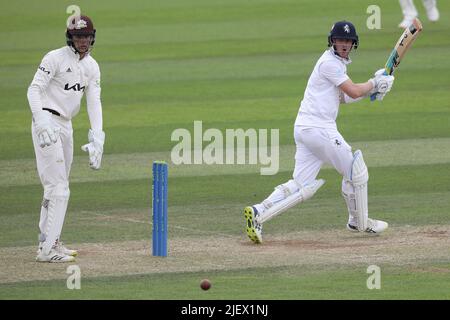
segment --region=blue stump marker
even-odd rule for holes
[[[153,223],[152,234],[153,256],[160,256],[167,257],[168,223],[167,212],[168,190],[168,164],[162,161],[155,161],[153,164],[153,183],[152,187],[153,193],[152,203],[153,213]]]

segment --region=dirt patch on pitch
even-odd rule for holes
[[[213,270],[232,270],[257,267],[310,266],[348,265],[403,265],[413,269],[421,269],[420,264],[450,261],[450,225],[440,226],[407,226],[391,228],[381,236],[373,236],[338,230],[306,231],[281,235],[266,234],[262,245],[255,245],[249,242],[245,236],[207,235],[196,237],[169,239],[169,254],[168,258],[152,257],[150,240],[105,243],[84,243],[72,245],[80,251],[76,263],[80,268],[82,277],[115,276],[138,274],[151,274],[173,272],[195,272]],[[67,264],[34,263],[35,248],[35,247],[0,248],[0,283],[7,283],[38,280],[67,279]],[[443,270],[433,270],[438,273]]]

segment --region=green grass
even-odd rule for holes
[[[86,141],[89,124],[84,100],[79,115],[73,119],[75,160],[72,171],[71,198],[64,228],[64,240],[69,243],[99,243],[113,241],[150,240],[151,161],[168,157],[175,143],[170,140],[171,133],[179,127],[193,131],[193,120],[202,120],[204,129],[273,128],[280,130],[281,172],[275,176],[260,176],[257,170],[244,168],[170,167],[169,219],[171,239],[189,239],[207,232],[219,232],[233,237],[242,236],[242,207],[265,199],[275,186],[289,179],[292,171],[293,125],[308,78],[317,59],[326,47],[327,35],[333,22],[345,18],[355,23],[360,39],[360,47],[352,55],[353,62],[347,71],[355,82],[365,81],[383,64],[401,31],[396,27],[402,18],[398,1],[377,1],[382,13],[382,30],[369,30],[365,27],[366,9],[373,1],[349,0],[343,5],[323,0],[262,0],[86,1],[47,0],[39,3],[21,0],[2,6],[0,40],[0,217],[0,248],[35,246],[42,190],[35,169],[30,130],[30,112],[26,96],[26,90],[44,53],[65,45],[64,28],[67,5],[75,3],[94,20],[98,35],[93,55],[100,64],[102,75],[102,99],[106,142],[102,172],[91,172],[87,166],[87,157],[79,148]],[[389,221],[391,228],[410,226],[447,225],[450,208],[450,150],[448,144],[450,121],[450,73],[449,2],[439,1],[441,20],[434,24],[428,22],[421,3],[417,4],[425,29],[399,67],[393,89],[382,103],[365,101],[341,107],[338,119],[339,130],[351,145],[362,150],[369,165],[369,206],[371,215]],[[202,272],[167,272],[138,275],[82,278],[82,291],[65,289],[65,280],[27,281],[0,284],[0,299],[249,299],[449,299],[448,261],[422,260],[418,257],[415,265],[384,264],[381,290],[368,290],[365,286],[367,266],[322,265],[305,269],[290,266]],[[300,231],[317,231],[343,228],[348,215],[340,192],[341,177],[332,169],[324,168],[319,175],[328,181],[313,199],[292,210],[267,224],[264,231],[268,236]],[[214,282],[209,292],[200,292],[199,281],[206,276]],[[420,272],[426,270],[444,269],[448,272]],[[142,223],[129,222],[128,217]]]
[[[89,297],[96,299],[121,299],[125,297],[135,299],[191,300],[198,299],[207,300],[211,299],[246,300],[251,296],[254,300],[300,300],[320,300],[327,299],[336,300],[356,299],[360,300],[377,299],[403,299],[448,300],[450,296],[446,282],[449,274],[436,272],[431,273],[422,271],[412,273],[407,269],[401,269],[381,266],[381,273],[380,288],[368,289],[367,284],[368,278],[373,274],[367,272],[367,267],[361,266],[351,269],[329,266],[319,271],[287,267],[274,269],[270,268],[247,269],[239,271],[200,273],[193,273],[146,275],[119,277],[101,277],[82,279],[79,290],[67,288],[66,280],[29,282],[12,285],[0,285],[0,299],[34,299],[38,293],[46,292],[45,299],[85,299]],[[213,285],[209,291],[200,290],[200,281],[207,277]],[[449,270],[448,264],[441,267]]]

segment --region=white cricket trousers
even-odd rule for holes
[[[39,224],[40,233],[39,238],[40,243],[44,241],[49,232],[56,235],[59,238],[64,220],[66,208],[63,205],[61,210],[56,210],[55,213],[58,217],[59,223],[54,223],[50,225],[51,230],[47,227],[48,221],[48,212],[47,207],[50,200],[62,196],[67,203],[70,194],[69,187],[69,175],[73,157],[73,132],[71,120],[66,120],[59,116],[51,114],[51,118],[54,126],[60,128],[59,138],[55,144],[41,148],[39,145],[39,140],[35,130],[33,121],[31,127],[33,144],[36,157],[37,171],[44,190],[43,200]]]
[[[332,165],[343,177],[342,182],[342,192],[346,194],[355,194],[354,187],[350,180],[351,170],[353,163],[353,154],[350,146],[336,129],[329,129],[314,127],[294,126],[294,136],[296,144],[295,167],[293,174],[293,179],[281,185],[277,186],[273,192],[261,203],[255,205],[255,207],[260,213],[287,197],[286,192],[292,193],[307,185],[312,183],[316,178],[324,163]],[[349,218],[348,223],[355,225],[356,218],[349,212]]]
[[[313,127],[299,126],[295,126],[294,131],[294,136],[296,144],[295,166],[293,178],[299,185],[304,186],[315,180],[320,170],[324,163],[331,165],[343,176],[344,180],[350,180],[351,171],[353,159],[353,155],[351,147],[344,139],[340,133],[335,129],[329,129]],[[344,190],[351,187],[343,183],[343,191],[351,192],[353,190]]]

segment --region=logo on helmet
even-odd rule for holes
[[[80,20],[76,21],[75,29],[79,29],[86,28],[88,24],[86,23],[88,22],[82,19],[78,19]]]
[[[343,28],[346,33],[350,33],[350,28],[348,24],[346,24]]]

